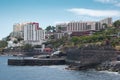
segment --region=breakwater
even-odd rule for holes
[[[44,59],[8,59],[8,65],[21,66],[32,66],[37,65],[35,66],[49,65],[64,65],[65,63],[65,59],[61,58],[57,59],[59,58],[55,59],[47,58],[49,59],[46,58]]]

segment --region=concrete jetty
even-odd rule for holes
[[[43,58],[41,59],[8,59],[8,65],[19,66],[38,66],[51,65],[65,65],[65,59],[63,58]]]

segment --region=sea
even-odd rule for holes
[[[62,65],[56,66],[58,65],[48,66],[11,66],[7,65],[7,60],[11,58],[15,58],[17,57],[7,56],[0,56],[0,80],[120,80],[120,74],[116,72],[100,71],[92,70],[94,69],[81,71],[71,70],[66,70],[67,65]]]

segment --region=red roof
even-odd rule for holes
[[[46,48],[43,50],[53,50],[50,48]]]

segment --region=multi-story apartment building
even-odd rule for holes
[[[67,31],[67,25],[69,24],[65,23],[59,23],[61,24],[57,24],[56,27],[56,32],[63,32]]]
[[[31,44],[34,45],[40,45],[44,42],[45,36],[45,31],[40,28],[39,27],[39,23],[31,22],[30,23],[26,23],[24,27],[24,39],[25,43]]]
[[[68,22],[67,31],[67,32],[71,32],[82,31],[86,31],[88,26],[87,27],[87,23],[85,22],[70,22],[69,24]]]
[[[58,28],[60,27],[64,29],[62,29],[65,33],[65,31],[70,32],[78,32],[76,31],[80,32],[93,30],[96,31],[103,29],[104,29],[104,28],[103,24],[106,23],[104,24],[111,25],[112,23],[112,18],[108,18],[101,20],[97,22],[93,21],[85,21],[87,22],[79,21],[75,21],[67,23],[63,23],[59,24],[56,25],[56,29],[57,33],[59,29]]]
[[[19,37],[23,38],[24,36],[24,27],[25,23],[16,23],[18,24],[14,24],[13,27],[13,32],[11,34],[12,37]]]
[[[56,32],[55,34],[54,32],[55,39],[61,39],[63,37],[67,37],[67,33],[61,32]]]
[[[62,33],[68,33],[69,35],[73,33],[76,33],[72,35],[76,35],[77,33],[77,35],[90,34],[94,32],[94,31],[98,31],[102,29],[105,29],[105,26],[103,25],[104,23],[108,25],[112,25],[112,18],[107,18],[105,19],[104,19],[100,21],[97,22],[93,21],[87,21],[85,22],[81,21],[77,21],[66,23],[57,24],[56,27],[56,31],[60,33],[59,34],[57,33],[58,38],[61,38],[58,36],[65,36],[59,32],[59,27],[61,27]]]
[[[112,24],[112,18],[108,17],[110,18],[106,18],[100,21],[101,24],[105,24],[104,23],[108,25],[109,26],[113,25]]]
[[[24,29],[24,24],[22,22],[21,24],[19,23],[15,24],[13,26],[13,32],[17,32],[25,30]]]
[[[79,32],[92,31],[97,31],[103,28],[99,22],[89,22],[91,21],[87,22],[83,22],[79,21],[81,22],[72,22],[68,23],[67,30],[67,32]]]

